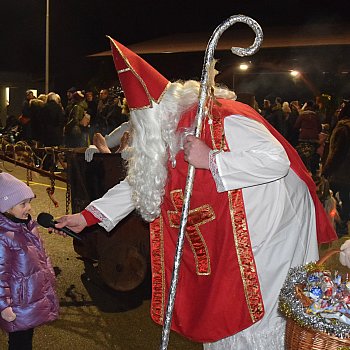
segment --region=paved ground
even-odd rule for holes
[[[152,322],[149,313],[150,305],[148,287],[144,286],[133,292],[118,293],[109,289],[102,284],[93,264],[83,262],[73,248],[72,239],[48,234],[46,230],[42,228],[42,233],[48,253],[51,257],[57,276],[57,290],[59,295],[61,308],[59,319],[51,324],[36,328],[34,339],[34,350],[66,350],[70,349],[83,350],[102,350],[106,349],[131,350],[137,350],[160,349],[162,328]],[[60,205],[56,209],[45,191],[49,183],[48,179],[33,173],[33,180],[30,184],[37,197],[33,202],[33,216],[35,217],[41,212],[50,212],[55,218],[65,214],[65,183],[56,182],[55,196]],[[174,333],[170,333],[168,350],[198,350],[203,348],[200,344],[191,342]],[[26,180],[26,170],[7,163],[0,162],[0,169],[11,173],[22,180]],[[0,349],[6,349],[7,340],[6,335],[0,332]]]

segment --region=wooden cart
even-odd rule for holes
[[[99,225],[88,227],[81,232],[83,243],[77,240],[73,241],[75,251],[83,257],[98,260],[98,270],[101,277],[107,285],[117,291],[130,291],[139,286],[150,274],[150,253],[148,224],[143,221],[137,213],[133,212],[119,223],[111,232],[107,232]],[[100,197],[125,177],[124,161],[119,154],[95,154],[92,162],[86,162],[82,151],[67,152],[67,179],[70,186],[72,213],[77,213],[84,209],[91,201]]]

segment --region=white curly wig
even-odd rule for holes
[[[130,111],[130,119],[132,126],[132,133],[130,149],[130,157],[128,161],[128,174],[127,178],[129,183],[133,189],[133,200],[136,208],[144,219],[150,222],[159,216],[160,212],[160,208],[164,194],[164,190],[167,179],[167,164],[168,160],[174,161],[176,155],[180,147],[180,135],[176,131],[179,120],[182,114],[198,103],[200,83],[196,81],[190,80],[183,83],[177,82],[171,83],[159,104],[154,103],[150,108]],[[215,96],[235,99],[236,95],[231,91],[224,88],[215,88]]]

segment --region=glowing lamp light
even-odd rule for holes
[[[300,72],[295,70],[291,70],[290,72],[291,76],[296,77],[300,75]]]
[[[239,69],[243,71],[245,71],[249,68],[248,64],[244,63],[243,63],[239,65]]]

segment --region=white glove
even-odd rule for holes
[[[342,265],[347,267],[350,268],[350,240],[347,240],[341,245],[340,250],[341,250],[339,260]]]
[[[15,320],[16,318],[16,314],[13,312],[12,307],[8,307],[1,311],[1,314],[2,318],[8,322],[11,322]]]
[[[99,153],[99,151],[95,145],[90,145],[85,151],[85,159],[87,162],[91,162],[92,158],[93,160],[93,156],[95,153]]]

